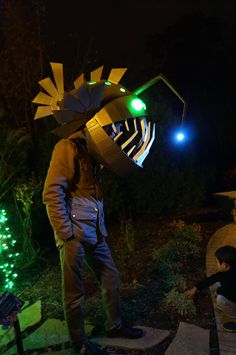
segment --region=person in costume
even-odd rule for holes
[[[74,83],[74,89],[68,92],[64,92],[63,73],[62,63],[51,63],[55,85],[49,77],[38,82],[47,93],[40,92],[32,102],[44,105],[38,107],[35,116],[35,120],[53,113],[59,125],[53,132],[62,138],[56,145],[53,152],[43,191],[43,199],[55,236],[56,244],[59,250],[62,274],[63,301],[66,319],[71,339],[77,351],[86,354],[105,354],[105,351],[89,340],[85,332],[81,304],[84,297],[84,290],[82,273],[84,262],[88,263],[100,284],[102,297],[105,304],[106,314],[106,336],[113,337],[139,338],[143,336],[143,331],[139,328],[129,327],[122,321],[119,288],[119,274],[106,241],[107,233],[104,221],[103,201],[100,183],[100,172],[101,166],[106,166],[123,177],[136,169],[141,167],[150,150],[155,137],[155,125],[149,121],[145,103],[137,96],[143,91],[158,80],[155,78],[135,91],[131,92],[118,83],[127,69],[112,69],[107,80],[101,80],[103,66],[91,72],[90,81],[85,81],[83,73]]]

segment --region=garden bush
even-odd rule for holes
[[[200,254],[200,245],[201,241],[200,226],[197,224],[187,225],[182,221],[175,221],[170,225],[170,229],[168,233],[168,242],[158,249],[153,252],[153,264],[152,266],[157,278],[161,281],[161,284],[165,293],[165,297],[163,303],[164,308],[169,312],[175,311],[180,316],[187,316],[194,315],[196,311],[193,301],[187,300],[183,293],[187,289],[186,280],[186,274],[191,268],[190,266],[193,262]]]
[[[183,271],[187,262],[192,262],[194,258],[198,257],[200,253],[200,241],[201,243],[200,227],[198,224],[186,225],[181,221],[174,221],[168,234],[168,242],[158,249],[153,252],[153,259],[154,267],[157,268],[160,263],[164,263],[169,264],[171,268],[177,271]]]

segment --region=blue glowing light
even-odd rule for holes
[[[169,140],[170,144],[174,144],[177,148],[177,146],[181,149],[185,147],[190,144],[193,140],[195,132],[194,127],[185,124],[183,127],[181,124],[181,127],[176,125],[174,125],[171,129],[169,137]]]
[[[175,134],[173,131],[173,140],[174,140],[176,144],[185,144],[187,140],[186,131],[185,133],[182,129],[181,131],[175,131]]]
[[[185,139],[185,136],[183,132],[178,132],[176,135],[176,137],[177,141],[181,142],[182,141]]]

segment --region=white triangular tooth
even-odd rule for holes
[[[122,150],[129,144],[130,144],[130,143],[135,137],[138,133],[139,132],[134,132],[132,136],[124,142],[121,146]]]
[[[113,140],[114,140],[115,143],[118,139],[123,133],[123,131],[122,131],[120,132],[119,132],[117,136],[115,136]]]
[[[135,144],[127,153],[128,156],[132,153],[136,146]]]

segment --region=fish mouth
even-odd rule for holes
[[[114,143],[118,145],[123,152],[136,164],[141,167],[143,162],[147,156],[155,138],[155,123],[151,123],[151,121],[148,121],[146,116],[139,117],[133,117],[125,120],[117,121],[103,127],[108,136],[112,139]]]

